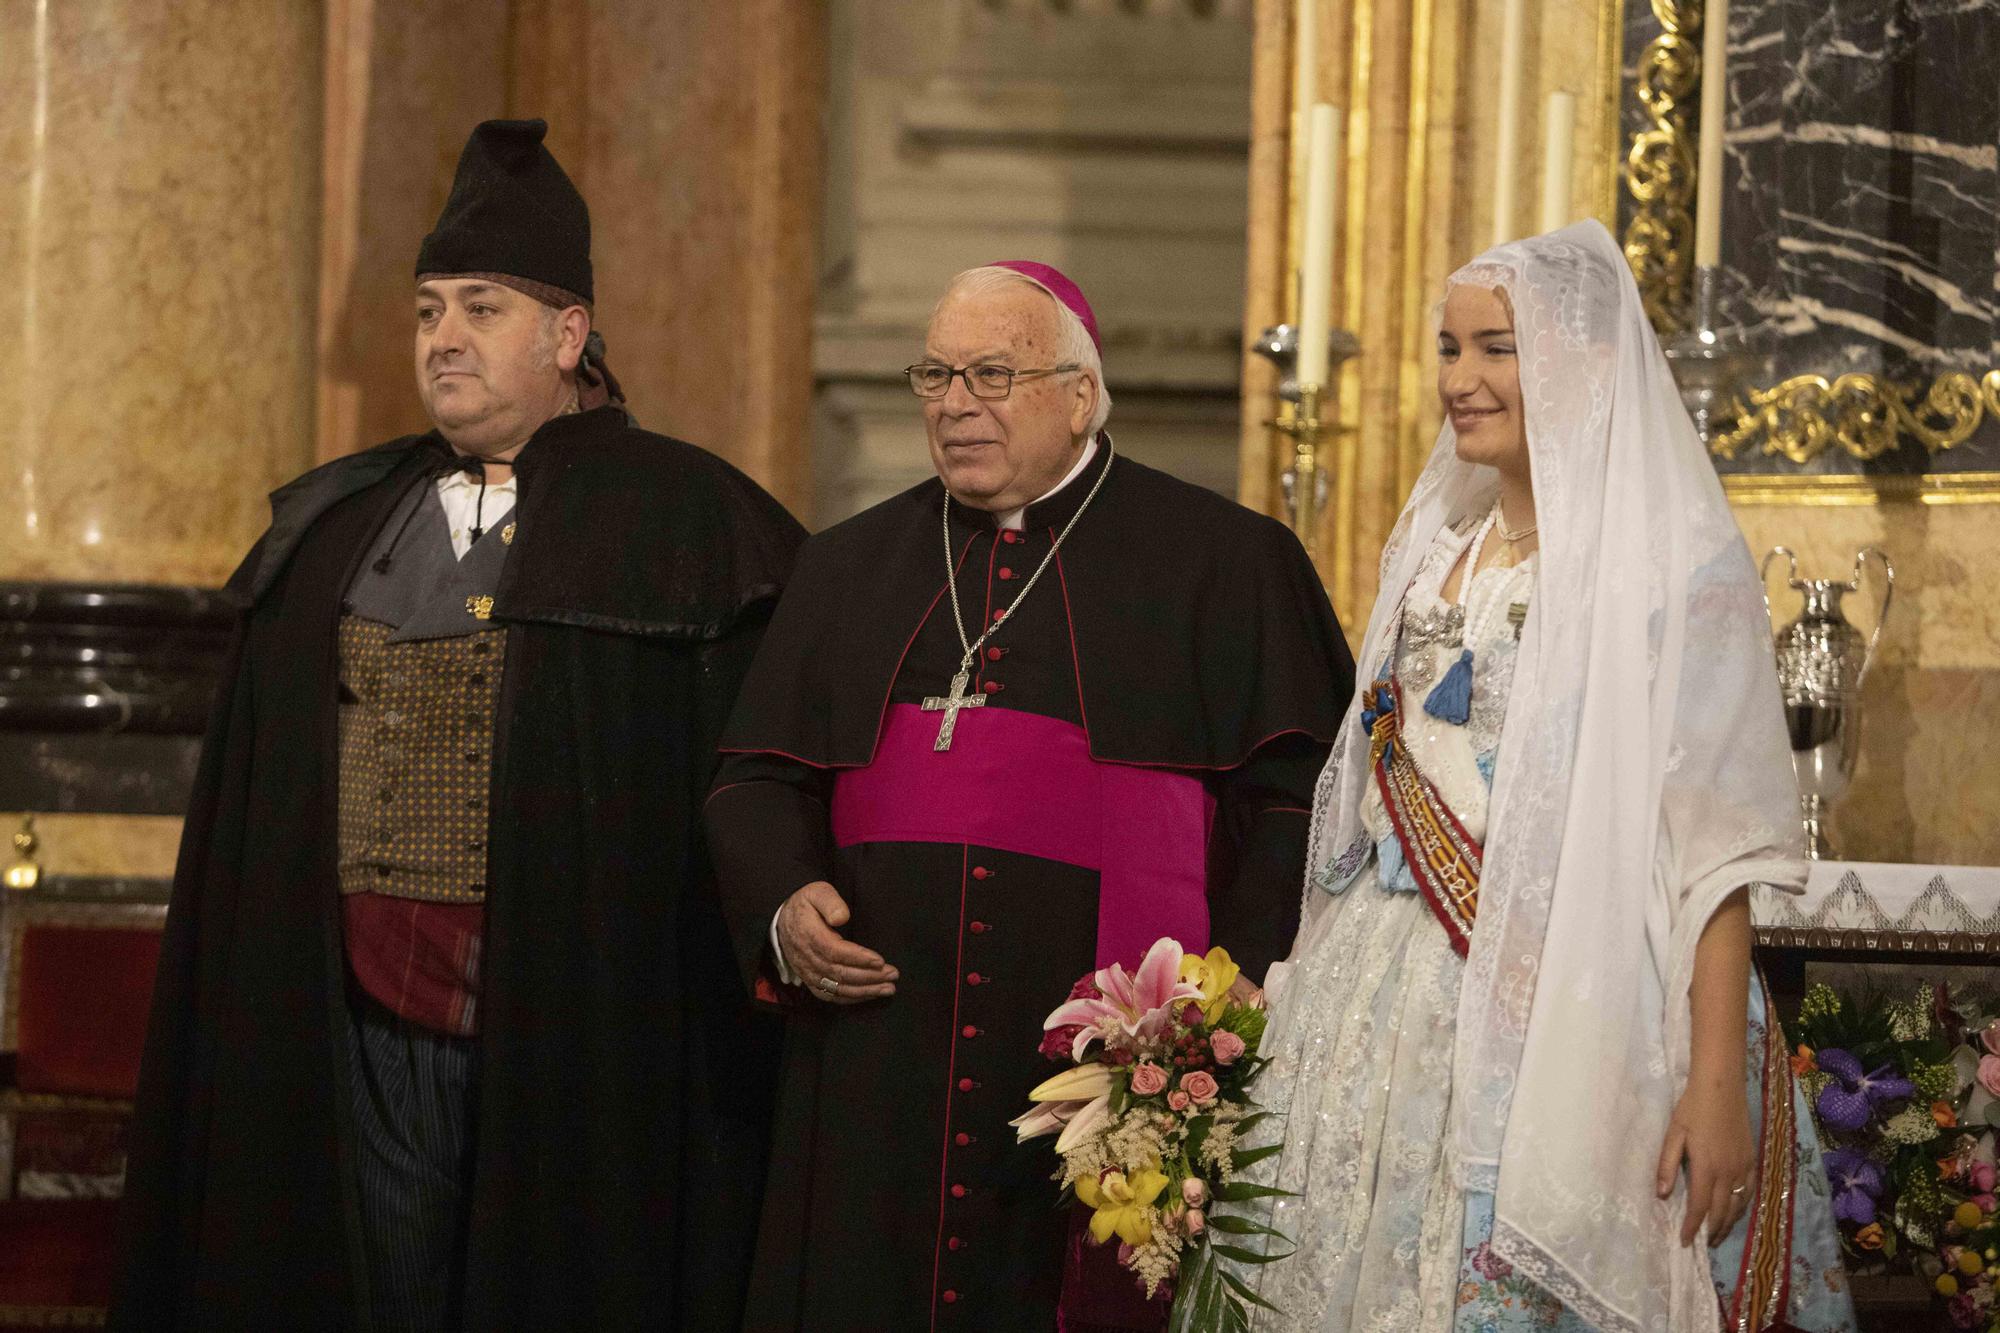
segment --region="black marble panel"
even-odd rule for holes
[[[0,583],[0,732],[198,734],[204,726],[235,618],[235,607],[221,591],[160,586]]]
[[[1945,372],[1983,373],[2000,366],[1996,279],[2000,271],[2000,0],[1736,0],[1731,6],[1721,324],[1744,331],[1764,359],[1749,375],[1760,386],[1804,374],[1867,373],[1908,388],[1926,388]],[[1869,464],[1831,450],[1804,470],[1831,473],[1942,473],[2000,469],[2000,423],[1990,414],[1972,439],[1934,454],[1912,440]],[[1660,26],[1648,4],[1627,5],[1625,126],[1629,136],[1647,124],[1632,87],[1638,63]],[[1798,465],[1768,455],[1721,462],[1724,471],[1798,473]]]
[[[85,733],[33,733],[0,731],[0,809],[61,813],[181,815],[186,808],[199,758],[200,737],[136,733],[97,735]]]
[[[177,815],[184,809],[209,711],[216,694],[237,611],[221,591],[159,586],[0,583],[0,809]]]

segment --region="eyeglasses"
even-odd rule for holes
[[[948,393],[954,378],[962,378],[972,396],[986,400],[999,400],[1008,398],[1016,379],[1031,379],[1081,369],[1075,362],[1047,368],[1019,370],[1000,364],[978,364],[961,368],[926,362],[914,364],[905,368],[912,390],[917,396],[928,399],[942,398]]]

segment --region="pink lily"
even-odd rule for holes
[[[1165,937],[1152,946],[1134,974],[1127,975],[1120,963],[1098,971],[1093,978],[1101,997],[1070,1000],[1047,1017],[1045,1031],[1074,1025],[1080,1028],[1073,1047],[1073,1058],[1081,1062],[1089,1045],[1100,1038],[1109,1041],[1121,1033],[1128,1039],[1156,1039],[1172,1022],[1174,1012],[1182,1002],[1202,999],[1200,987],[1178,978],[1183,955],[1179,942]]]

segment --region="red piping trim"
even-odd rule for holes
[[[1087,751],[1093,759],[1097,758],[1089,727],[1080,667],[1080,659],[1075,642],[1074,631],[1074,619],[1067,588],[1066,572],[1057,547],[1055,551],[1055,562],[1065,605],[1065,619],[1072,657],[1073,677],[1075,681],[1079,714],[1086,739]],[[1052,540],[1054,534],[1050,528]]]
[[[963,963],[965,931],[965,904],[969,874],[969,845],[962,848],[961,885],[958,938],[954,977],[953,1013],[949,1038],[949,1052],[943,1136],[940,1157],[938,1224],[934,1237],[934,1261],[930,1327],[935,1333],[944,1236],[946,1229],[945,1215],[949,1193],[949,1164],[952,1130],[952,1108],[951,1093],[956,1081],[956,1050],[959,1040],[960,1001],[963,994]]]
[[[861,765],[840,765],[817,762],[794,755],[786,751],[775,749],[743,748],[720,747],[718,752],[724,754],[749,755],[762,754],[775,756],[816,770],[831,770],[837,768],[856,767]],[[746,785],[741,783],[729,785]]]
[[[773,748],[747,747],[719,747],[718,752],[724,754],[770,754],[819,771],[863,767],[873,762],[887,711],[892,699],[896,681],[900,676],[903,663],[918,636],[947,590],[941,587],[913,629],[888,680],[878,713],[876,733],[867,758],[855,764],[820,763]],[[980,534],[974,533],[960,554],[955,567],[961,570],[973,544]]]

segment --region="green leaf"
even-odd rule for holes
[[[1233,1292],[1244,1300],[1259,1307],[1280,1314],[1277,1308],[1260,1296],[1234,1275],[1225,1272],[1221,1275],[1223,1280]]]
[[[1208,1246],[1215,1254],[1241,1263],[1262,1265],[1271,1262],[1278,1256],[1266,1256],[1239,1246],[1212,1243]]]
[[[1263,1235],[1272,1236],[1284,1239],[1281,1233],[1265,1225],[1240,1217],[1228,1214],[1211,1216],[1208,1220],[1208,1226],[1212,1229],[1238,1236]]]
[[[1241,1173],[1245,1168],[1281,1152],[1284,1145],[1280,1142],[1256,1148],[1233,1152],[1231,1156],[1236,1173]]]
[[[1239,1203],[1261,1198],[1296,1197],[1295,1192],[1272,1186],[1257,1185],[1244,1181],[1233,1181],[1215,1186],[1211,1192],[1216,1199],[1230,1203]]]

